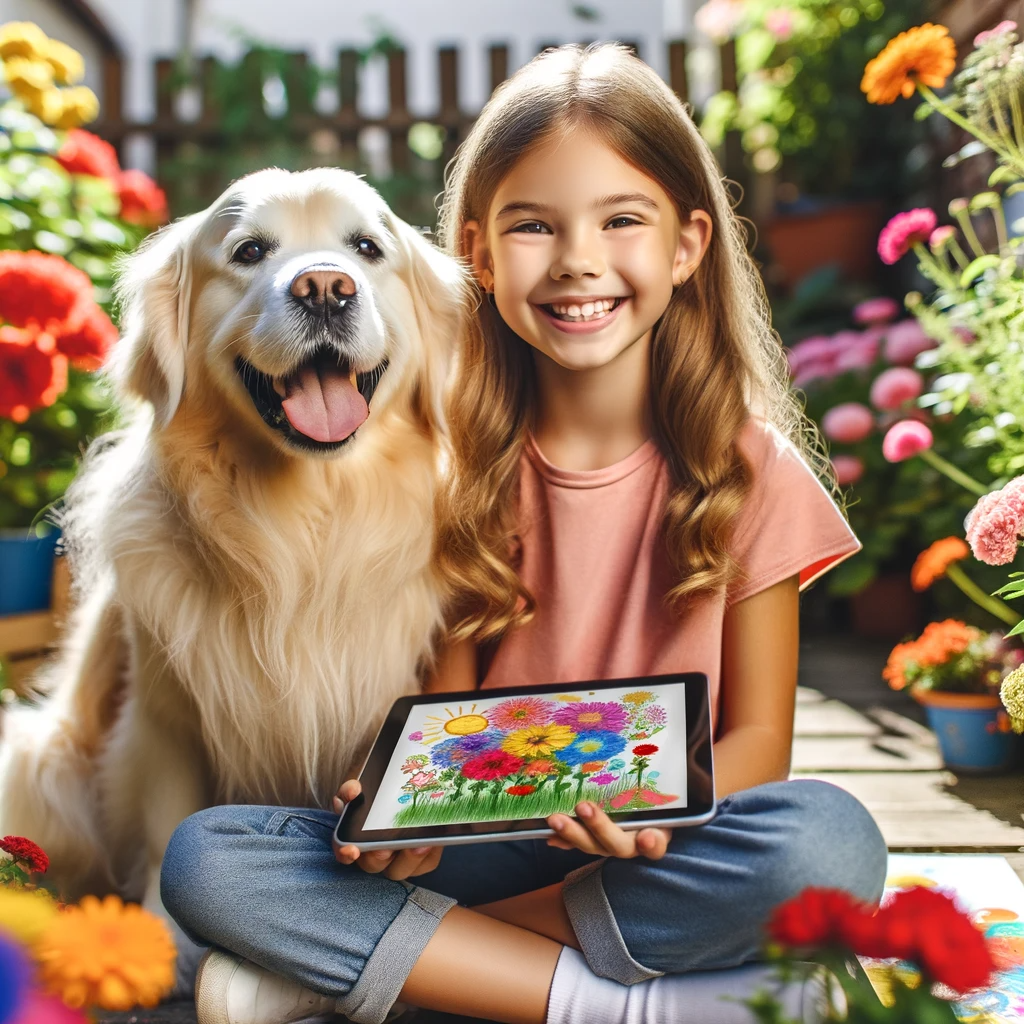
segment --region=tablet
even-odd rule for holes
[[[689,673],[567,684],[416,695],[398,700],[390,710],[361,773],[362,795],[346,806],[336,829],[337,842],[363,849],[396,848],[554,836],[545,819],[555,812],[571,814],[581,799],[598,804],[623,828],[700,825],[715,813],[708,678],[703,673]]]

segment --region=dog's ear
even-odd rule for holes
[[[390,226],[406,253],[406,283],[412,295],[423,353],[420,359],[419,410],[430,429],[445,432],[444,394],[451,364],[466,315],[470,313],[473,294],[468,273],[459,262],[443,253],[418,230],[393,215]]]
[[[121,338],[115,346],[108,368],[108,373],[121,397],[139,398],[152,403],[158,424],[165,426],[170,422],[180,401],[184,385],[191,282],[191,242],[202,215],[194,214],[167,226],[148,238],[138,250],[121,262],[115,291],[121,319]]]

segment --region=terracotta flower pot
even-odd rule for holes
[[[944,762],[948,768],[971,774],[993,774],[1008,770],[1017,758],[1021,745],[1017,736],[1012,732],[1008,716],[997,695],[970,694],[931,690],[912,691],[912,696],[925,707],[930,727],[936,733]]]
[[[865,588],[849,598],[850,624],[853,631],[860,637],[888,640],[901,640],[908,635],[918,633],[922,627],[924,618],[922,596],[913,590],[907,572],[881,574]]]

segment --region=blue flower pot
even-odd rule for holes
[[[34,532],[9,530],[0,532],[0,615],[11,615],[43,610],[50,607],[55,550],[60,534],[57,529],[52,529],[43,537],[36,536]]]
[[[1009,769],[1015,762],[1020,751],[1019,738],[1010,730],[1009,718],[998,697],[981,694],[962,694],[937,691],[924,691],[914,695],[925,707],[930,726],[936,734],[944,762],[951,769],[971,774],[995,774]]]

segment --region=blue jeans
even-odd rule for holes
[[[564,881],[563,898],[585,957],[595,973],[628,984],[666,974],[734,967],[757,958],[764,941],[763,926],[773,907],[810,885],[843,888],[864,901],[878,902],[885,879],[886,845],[867,809],[846,792],[824,782],[802,780],[761,785],[722,799],[716,818],[701,827],[676,829],[664,859],[607,859],[549,847],[542,841],[516,841],[449,847],[436,870],[408,882],[394,881],[335,861],[330,842],[337,815],[325,811],[252,806],[219,806],[192,815],[174,832],[162,866],[162,898],[173,918],[198,942],[223,947],[323,994],[337,996],[339,1012],[367,1024],[382,1021],[444,914],[457,903],[469,906],[496,901]]]

